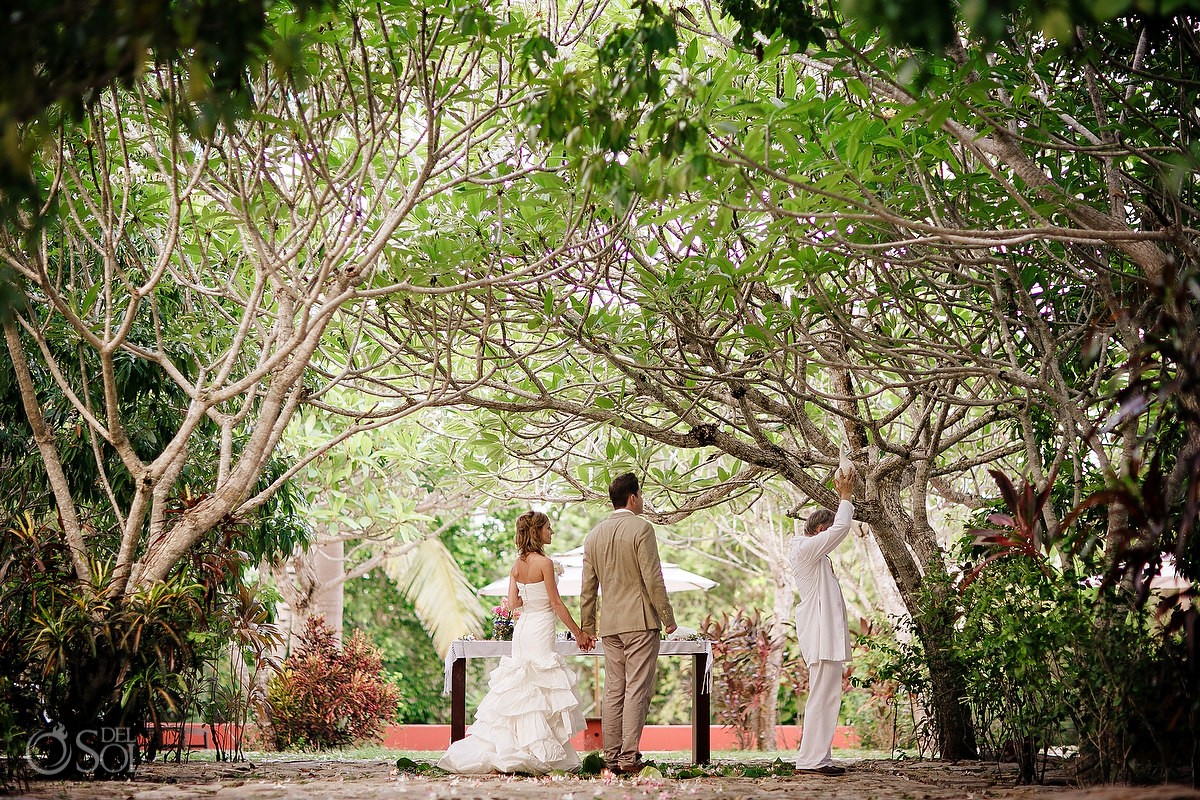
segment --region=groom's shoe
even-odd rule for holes
[[[638,774],[649,764],[639,761],[632,764],[624,765],[618,765],[615,770],[617,772],[621,774],[634,775]]]
[[[845,768],[831,764],[827,764],[814,768],[800,768],[795,771],[800,774],[816,774],[826,776],[840,776],[845,775],[847,771]]]

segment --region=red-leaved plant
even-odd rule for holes
[[[395,716],[400,698],[399,689],[384,679],[380,651],[359,631],[355,631],[339,650],[333,630],[318,616],[309,619],[298,650],[286,659],[267,689],[278,749],[318,749],[342,746],[378,735],[382,727]]]
[[[753,614],[740,609],[732,618],[727,612],[719,618],[708,616],[700,629],[712,642],[715,671],[714,704],[717,718],[723,724],[733,728],[740,749],[760,748],[759,733],[762,727],[761,715],[765,706],[768,692],[774,688],[768,679],[768,663],[771,651],[770,622],[756,609]]]
[[[990,552],[982,562],[966,573],[960,588],[964,589],[972,583],[989,564],[1001,558],[1020,555],[1026,557],[1045,571],[1044,559],[1051,551],[1055,540],[1045,529],[1043,510],[1050,499],[1053,486],[1054,472],[1040,491],[1028,482],[1023,482],[1019,490],[1005,474],[993,468],[990,473],[997,484],[1010,513],[991,513],[986,520],[1000,529],[973,528],[968,531],[975,539],[975,544],[988,548]]]

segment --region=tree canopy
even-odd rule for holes
[[[34,443],[79,583],[92,585],[96,559],[112,561],[105,592],[135,594],[157,584],[216,525],[247,519],[337,443],[438,405],[475,409],[460,427],[464,468],[484,475],[518,458],[526,487],[556,501],[597,497],[611,472],[636,466],[653,486],[657,518],[666,521],[783,483],[799,503],[834,504],[827,480],[844,453],[862,476],[855,499],[912,614],[928,664],[943,756],[970,756],[975,749],[960,665],[954,664],[957,565],[929,519],[933,497],[977,509],[996,501],[986,468],[1027,476],[1048,499],[1021,520],[1030,537],[1064,540],[1082,503],[1106,507],[1063,553],[1153,571],[1168,553],[1194,578],[1200,566],[1194,531],[1200,440],[1196,252],[1198,43],[1192,3],[940,4],[931,13],[889,0],[809,6],[731,0],[720,7],[608,3],[570,6],[347,4],[298,19],[272,5],[257,50],[288,41],[287,58],[248,60],[232,79],[246,103],[240,116],[198,131],[192,103],[197,70],[171,56],[140,64],[82,106],[79,124],[56,118],[22,174],[45,197],[43,225],[7,225],[0,250],[17,295],[3,327],[13,370],[0,376],[19,440]],[[305,405],[343,422],[282,463],[271,459]],[[82,459],[100,490],[79,479]]]

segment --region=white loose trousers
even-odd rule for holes
[[[844,661],[819,660],[809,664],[809,692],[802,725],[801,741],[796,763],[797,769],[813,769],[832,763],[832,743],[836,730],[840,708],[844,667]]]

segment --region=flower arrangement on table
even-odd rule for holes
[[[705,641],[708,637],[695,629],[685,626],[679,626],[676,631],[668,635],[664,633],[661,637],[669,641]]]
[[[503,598],[499,604],[492,608],[492,640],[512,640],[514,625],[513,611],[509,606],[507,598]]]

